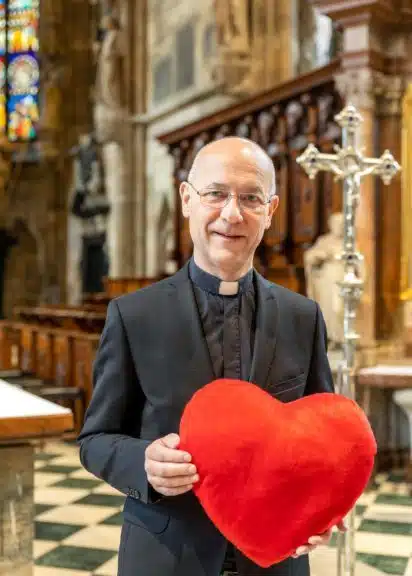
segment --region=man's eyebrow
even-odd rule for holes
[[[230,187],[226,184],[217,182],[213,182],[205,186],[205,189],[214,189],[216,188],[227,189]]]
[[[253,193],[264,194],[264,192],[262,188],[258,185],[250,184],[251,185],[246,185],[241,187],[241,192],[246,193]],[[204,189],[222,189],[227,190],[231,187],[228,184],[216,182],[213,182],[207,185],[206,185]]]

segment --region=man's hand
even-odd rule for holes
[[[177,434],[170,434],[153,442],[146,448],[145,455],[145,470],[147,474],[148,481],[157,492],[165,496],[176,496],[189,491],[193,488],[194,483],[199,480],[196,468],[191,462],[191,455],[178,449],[180,438]]]
[[[293,558],[297,558],[302,555],[307,554],[316,548],[321,545],[326,545],[329,543],[332,533],[332,528],[322,534],[310,537],[307,544],[298,548],[292,556]],[[346,532],[347,528],[343,520],[337,526],[338,530],[342,532]]]

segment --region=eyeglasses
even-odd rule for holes
[[[272,198],[266,199],[262,194],[256,193],[244,193],[234,194],[225,190],[217,190],[198,191],[188,180],[187,183],[198,195],[202,204],[208,207],[218,209],[223,209],[229,202],[231,197],[234,197],[239,203],[241,209],[250,212],[258,213],[263,211],[264,207],[271,202]]]

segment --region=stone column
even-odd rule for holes
[[[131,237],[134,253],[134,260],[132,264],[133,274],[137,276],[144,276],[146,272],[147,188],[146,167],[146,154],[147,124],[143,122],[135,122],[131,121],[129,126],[130,148],[130,181],[133,188],[134,204],[133,208],[134,212],[133,230]],[[147,0],[141,0],[136,3],[132,2],[130,22],[134,23],[130,36],[130,66],[132,83],[130,98],[130,114],[137,118],[146,113],[147,109],[147,75],[148,47],[147,43],[148,11]]]
[[[34,486],[34,454],[33,447],[28,445],[19,445],[17,446],[0,446],[0,456],[1,460],[0,473],[0,576],[33,576],[34,505],[34,498],[33,494]]]
[[[129,69],[129,45],[130,29],[134,22],[130,17],[131,0],[118,0],[112,3],[110,12],[102,15],[101,27],[104,35],[99,50],[96,76],[94,117],[97,140],[101,146],[104,168],[106,193],[110,203],[110,212],[107,231],[109,260],[110,264],[109,275],[113,277],[124,277],[133,275],[133,257],[134,249],[132,235],[134,216],[133,184],[130,173],[131,165],[128,154],[131,145],[128,124],[128,107],[130,99],[130,80],[133,76]]]

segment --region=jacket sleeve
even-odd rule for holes
[[[315,327],[313,339],[311,360],[309,372],[306,385],[305,395],[327,392],[334,392],[334,386],[332,374],[327,354],[327,349],[328,345],[326,325],[321,310],[316,302],[316,310]]]
[[[114,299],[109,303],[106,320],[93,368],[93,393],[91,401],[86,412],[84,424],[78,439],[80,446],[80,459],[83,466],[89,471],[123,493],[147,502],[149,497],[148,482],[144,467],[145,449],[151,442],[139,439],[141,417],[145,401],[134,366],[126,333],[117,303]]]

